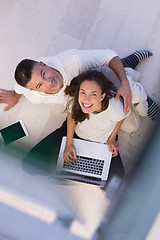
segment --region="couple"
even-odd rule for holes
[[[67,106],[68,111],[67,124],[67,129],[65,121],[62,127],[53,132],[33,148],[23,161],[22,163],[24,170],[31,174],[35,174],[35,172],[39,170],[44,173],[52,172],[52,168],[55,167],[61,141],[62,137],[67,134],[67,142],[64,154],[65,162],[72,163],[72,152],[74,155],[74,159],[76,159],[76,150],[74,147],[72,142],[73,136],[76,137],[93,141],[102,142],[107,144],[110,151],[112,151],[113,157],[111,166],[118,163],[120,174],[124,173],[123,165],[118,152],[119,147],[116,141],[117,133],[125,118],[129,115],[130,111],[128,109],[129,103],[130,102],[124,99],[125,106],[121,99],[115,100],[116,92],[113,85],[106,78],[102,73],[96,70],[87,70],[90,67],[87,64],[86,58],[80,54],[81,59],[87,65],[83,70],[86,70],[82,73],[82,67],[78,61],[79,69],[76,64],[76,59],[73,59],[72,68],[72,72],[68,71],[67,73],[70,78],[74,75],[73,71],[77,72],[77,68],[81,73],[78,77],[74,77],[71,82],[67,81],[67,76],[62,68],[61,70],[62,75],[55,71],[53,76],[56,80],[53,84],[53,88],[49,90],[52,91],[53,95],[49,92],[48,92],[48,86],[50,86],[51,70],[43,63],[37,64],[35,63],[34,68],[29,73],[28,68],[27,72],[31,80],[23,83],[22,78],[24,74],[23,70],[22,63],[17,67],[15,75],[17,82],[21,84],[21,87],[17,85],[18,87],[23,89],[23,93],[26,96],[32,93],[32,100],[37,99],[37,93],[48,101],[53,101],[54,97],[64,90],[65,94],[61,95],[61,101],[65,102],[65,99],[69,99],[67,96],[71,96]],[[130,69],[126,70],[128,80],[132,93],[132,103],[136,105],[137,109],[141,105],[146,105],[146,115],[149,115],[149,108],[153,101],[149,105],[150,98],[148,98],[144,91],[142,86],[138,83],[134,83],[131,76]],[[141,51],[133,54],[128,57],[120,60],[122,61],[124,67],[135,68],[138,63],[144,58],[151,54],[147,51]],[[62,80],[65,76],[65,81],[61,87]],[[18,71],[22,73],[18,80]],[[43,80],[39,82],[39,74]],[[28,65],[32,63],[28,60]],[[90,62],[94,62],[91,58]],[[120,75],[118,71],[116,75]],[[123,71],[121,73],[123,76]]]

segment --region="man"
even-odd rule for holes
[[[126,77],[125,71],[123,66],[135,68],[138,63],[143,59],[153,54],[148,51],[137,51],[132,54],[126,58],[120,60],[117,54],[111,50],[107,49],[105,50],[67,50],[58,54],[57,56],[44,58],[39,62],[31,60],[24,60],[19,63],[17,67],[15,72],[15,76],[16,82],[14,91],[8,91],[1,89],[0,92],[0,103],[6,103],[9,105],[3,110],[6,111],[16,105],[20,98],[22,94],[27,98],[33,103],[54,103],[52,104],[61,103],[65,103],[66,101],[64,94],[64,90],[66,85],[70,84],[71,80],[80,73],[86,70],[101,66],[106,65],[116,74],[119,79],[121,83],[116,96],[117,100],[121,95],[124,100],[124,112],[127,114],[129,111],[131,104],[131,93],[128,81]]]

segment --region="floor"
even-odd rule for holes
[[[0,62],[0,75],[1,81],[0,88],[5,89],[12,90],[14,86],[14,70],[19,61],[25,58],[37,59],[43,56],[51,56],[63,50],[71,48],[86,49],[102,49],[109,48],[115,50],[121,58],[127,55],[138,49],[147,49],[153,52],[153,56],[139,64],[137,68],[141,75],[140,81],[143,85],[148,95],[160,104],[160,74],[159,70],[160,54],[159,41],[160,43],[160,7],[159,0],[152,1],[124,0],[63,0],[41,0],[37,2],[36,0],[30,0],[26,1],[22,0],[13,1],[7,0],[2,0],[0,3],[1,14],[0,15],[1,43],[0,48],[1,55]],[[60,114],[62,111],[62,106],[42,105],[44,104],[36,105],[31,103],[22,96],[17,105],[7,112],[3,112],[5,105],[0,104],[0,128],[5,126],[20,119],[23,120],[29,133],[29,137],[19,140],[17,143],[11,144],[15,147],[20,147],[23,152],[21,158],[38,142],[55,129],[61,125],[65,118],[65,114]],[[87,202],[92,202],[92,207],[96,210],[87,218],[87,211],[83,216],[88,224],[82,226],[75,222],[71,227],[71,231],[81,237],[87,239],[91,239],[92,235],[102,218],[104,209],[97,207],[97,201],[105,202],[105,209],[109,203],[104,193],[95,191],[95,188],[87,188],[80,186],[78,190],[72,186],[71,190],[75,193],[77,205],[80,206],[77,211],[81,211],[81,207]],[[145,144],[148,140],[153,130],[156,126],[154,122],[147,118],[141,118],[141,122],[138,131],[129,135],[121,131],[119,135],[119,139],[121,148],[120,151],[126,172],[131,172],[136,161],[137,157],[145,148]],[[78,199],[83,195],[85,199],[84,202]],[[89,198],[85,193],[90,191]],[[94,216],[98,216],[96,222]]]

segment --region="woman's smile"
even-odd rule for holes
[[[94,104],[88,104],[90,105],[83,103],[82,104],[85,108],[89,108]]]

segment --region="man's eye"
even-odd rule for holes
[[[97,96],[97,95],[93,93],[92,96]]]
[[[42,84],[41,82],[38,86],[38,89],[41,88]]]
[[[43,72],[42,75],[43,79],[45,76],[45,72]]]

